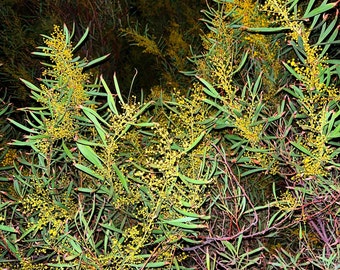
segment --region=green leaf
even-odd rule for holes
[[[84,65],[84,68],[88,68],[98,63],[103,61],[107,58],[108,58],[110,54],[106,54],[108,55],[105,55],[96,59],[93,60],[89,62]]]
[[[309,12],[304,14],[302,19],[305,19],[316,16],[317,15],[325,12],[333,8],[337,5],[338,2],[333,3],[323,4]]]
[[[0,204],[0,211],[1,211],[6,208],[10,203],[11,205],[11,202],[7,201],[5,202]]]
[[[340,113],[340,110],[336,112],[334,111],[327,112],[327,120],[331,115],[331,118],[326,125],[328,126],[327,128],[327,132],[326,132],[327,134],[331,133],[334,127],[335,120],[339,117]]]
[[[235,247],[228,241],[222,241],[223,245],[228,249],[231,254],[236,255],[237,255],[237,253]]]
[[[65,154],[71,159],[72,159],[74,158],[72,154],[72,153],[65,144],[64,139],[62,142],[62,147]]]
[[[74,241],[73,239],[70,239],[69,242],[75,251],[79,253],[79,254],[82,253],[82,249],[79,243]]]
[[[311,10],[315,2],[315,0],[309,0],[308,3],[308,4],[305,10],[305,14],[303,15],[310,13]]]
[[[193,221],[199,219],[195,217],[181,217],[183,218],[179,218],[171,220],[163,220],[161,221],[166,223],[171,222],[183,222],[181,223],[185,222],[188,222]]]
[[[81,144],[77,142],[77,146],[80,151],[84,156],[86,158],[93,164],[97,167],[101,169],[103,169],[103,166],[99,158],[92,148],[86,145]]]
[[[314,157],[312,153],[310,151],[300,144],[296,142],[291,141],[290,143],[295,147],[301,151],[302,152],[309,156]]]
[[[85,145],[98,147],[102,147],[101,148],[105,146],[102,144],[89,141],[82,139],[78,139],[77,142],[78,143]]]
[[[54,56],[52,54],[41,52],[32,52],[31,54],[33,55],[45,57],[49,57]]]
[[[334,29],[338,21],[338,16],[336,15],[332,22],[329,24],[327,28],[323,27],[318,39],[319,40],[315,43],[318,44],[322,43],[322,42],[333,30],[334,32]],[[326,26],[326,23],[323,25]]]
[[[115,163],[113,164],[112,165],[112,166],[116,173],[124,188],[129,194],[130,192],[128,186],[127,179],[119,169]]]
[[[43,46],[37,46],[36,49],[45,50],[52,51],[52,48],[47,47]]]
[[[191,239],[186,237],[182,237],[183,240],[191,244],[195,244],[195,245],[200,244],[203,242],[199,240],[195,240],[195,238]]]
[[[36,227],[35,226],[31,226],[31,227],[27,229],[27,230],[23,232],[19,239],[17,240],[18,242],[22,240],[23,238],[36,229]]]
[[[72,32],[70,34],[70,39],[72,39],[75,33],[75,22],[73,22],[72,27]]]
[[[229,112],[229,108],[222,106],[213,101],[209,99],[204,99],[203,101],[206,103],[215,107],[220,111],[223,112],[227,112],[227,113]]]
[[[29,111],[29,113],[39,125],[40,126],[34,125],[28,118],[27,120],[30,125],[35,128],[38,129],[38,128],[43,129],[44,125],[43,121],[40,119],[44,119],[44,115],[43,117],[42,112],[38,112],[38,113],[31,111]],[[35,115],[38,114],[39,114],[40,118]]]
[[[122,234],[124,233],[123,231],[117,228],[113,225],[105,224],[100,224],[100,226],[106,229]]]
[[[151,101],[147,103],[142,106],[139,110],[134,116],[136,118],[140,116],[146,109],[150,107],[150,105],[154,104],[154,101]]]
[[[184,182],[191,183],[191,184],[204,185],[208,184],[212,182],[212,180],[208,181],[204,180],[193,179],[186,176],[180,173],[178,173],[179,178]]]
[[[243,55],[239,65],[233,72],[232,70],[232,75],[233,75],[240,71],[241,69],[244,65],[248,57],[248,51],[246,51]]]
[[[184,216],[188,217],[192,217],[194,218],[207,220],[211,218],[210,216],[201,215],[196,213],[190,212],[180,209],[179,209],[175,207],[173,207],[176,211]]]
[[[290,66],[284,62],[283,63],[283,64],[290,73],[296,78],[300,81],[303,81],[302,77]]]
[[[122,97],[120,89],[116,75],[116,73],[114,73],[114,76],[113,76],[115,88],[119,99],[122,104],[126,104],[125,103]]]
[[[287,213],[283,212],[283,213],[280,211],[279,211],[274,214],[272,214],[272,216],[268,222],[268,227],[271,227],[274,222],[276,221],[276,223],[280,223],[278,222],[287,216]]]
[[[259,92],[262,81],[262,73],[260,73],[257,78],[255,82],[255,83],[252,88],[252,93],[254,97],[258,92]]]
[[[81,164],[75,164],[75,167],[88,174],[98,179],[103,180],[104,180],[104,177],[100,175],[91,169]]]
[[[330,139],[339,138],[340,136],[340,124],[326,136],[328,137],[326,138]]]
[[[290,94],[298,99],[303,99],[304,97],[303,91],[298,87],[295,85],[290,85],[290,86],[293,90],[292,92],[292,90],[288,88],[284,88],[284,90]]]
[[[37,134],[39,134],[39,132],[38,132],[33,129],[31,129],[21,124],[14,120],[8,118],[7,120],[9,121],[16,126],[26,131],[27,132]]]
[[[14,233],[18,233],[18,231],[14,228],[9,226],[3,225],[0,224],[0,231],[5,231]]]
[[[203,224],[183,223],[185,222],[189,222],[197,219],[198,218],[184,217],[186,218],[182,218],[171,220],[163,220],[160,222],[164,223],[177,227],[185,229],[193,229],[206,228],[207,226]]]
[[[195,148],[197,144],[201,141],[206,134],[208,132],[204,131],[194,140],[194,141],[188,148],[184,150],[184,153],[188,153],[189,152],[194,148]]]
[[[90,188],[86,188],[78,187],[80,188],[75,188],[76,191],[84,193],[90,193],[91,194],[95,192],[97,190]]]
[[[8,238],[6,239],[5,237],[4,241],[7,246],[10,250],[12,254],[13,255],[20,261],[21,261],[21,257],[18,246],[16,245],[18,244],[13,244]]]
[[[76,253],[78,254],[64,256],[63,259],[66,261],[71,261],[80,256],[82,254],[80,253]]]
[[[336,43],[340,41],[339,40],[335,41],[334,41],[338,35],[338,28],[337,26],[328,40],[326,45],[324,47],[322,51],[319,55],[319,59],[320,59],[324,56],[331,45]]]
[[[264,28],[252,28],[241,26],[241,29],[246,31],[248,32],[265,33],[272,33],[281,32],[286,30],[290,30],[290,28],[288,27],[280,27]]]
[[[87,27],[84,33],[78,42],[74,47],[72,51],[73,52],[79,48],[86,38],[88,36],[89,32],[89,27]]]
[[[155,123],[151,123],[147,122],[143,123],[133,123],[129,122],[128,124],[133,126],[142,127],[152,127],[156,124]]]
[[[111,92],[105,81],[102,76],[101,74],[100,79],[101,83],[102,83],[105,90],[107,94],[107,102],[109,106],[109,107],[114,114],[117,115],[119,114],[117,108],[116,109],[116,104]]]
[[[33,84],[28,81],[27,81],[24,79],[20,78],[20,79],[26,86],[32,90],[39,92],[42,92],[42,90],[37,87]]]
[[[70,44],[70,34],[68,29],[65,23],[63,25],[63,32],[65,36],[65,40],[66,44]]]
[[[87,116],[91,119],[91,121],[94,119],[101,120],[99,121],[103,123],[107,126],[109,126],[109,124],[94,110],[88,107],[82,106],[79,107],[84,111],[84,112],[86,115]],[[94,116],[95,118],[91,117]]]
[[[106,140],[107,133],[103,128],[99,122],[98,119],[102,122],[108,126],[110,125],[101,117],[99,115],[97,112],[87,107],[81,106],[82,109],[85,114],[93,123],[102,141],[105,146],[107,145],[107,141]]]
[[[207,87],[205,89],[204,87],[204,92],[210,96],[214,98],[222,99],[220,95],[211,84],[204,79],[198,76],[195,77]]]
[[[169,262],[150,262],[145,265],[144,263],[138,264],[131,264],[131,266],[136,267],[139,269],[150,268],[157,268],[166,266],[170,264]]]
[[[253,168],[255,169],[247,170],[241,174],[241,177],[245,177],[251,174],[257,173],[263,171],[267,170],[265,169],[267,168]]]

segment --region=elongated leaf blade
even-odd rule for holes
[[[119,169],[116,164],[112,164],[112,166],[117,175],[123,186],[125,190],[129,193],[130,191],[128,187],[127,179]]]
[[[101,62],[107,59],[110,55],[111,54],[107,54],[103,56],[93,60],[85,64],[84,68],[88,68]]]
[[[91,169],[81,164],[75,164],[75,167],[80,170],[88,174],[89,174],[89,175],[101,180],[104,180],[104,177],[97,173]]]
[[[189,212],[185,210],[174,207],[175,210],[179,213],[184,216],[189,217],[200,219],[204,219],[206,220],[210,219],[210,216],[201,215],[193,212]]]
[[[101,83],[102,83],[105,90],[107,94],[107,100],[109,107],[114,114],[117,115],[119,114],[117,108],[116,109],[116,104],[111,92],[105,81],[102,76],[101,74],[100,79]]]
[[[28,81],[27,81],[24,79],[20,78],[21,81],[29,88],[34,91],[38,92],[42,92],[41,89],[40,89],[36,86]]]
[[[114,75],[115,76],[113,76],[115,88],[119,99],[122,104],[126,104],[125,103],[122,97],[120,88],[118,82],[117,77],[115,72]]]
[[[221,97],[220,95],[210,83],[204,79],[200,77],[196,76],[197,79],[201,82],[203,82],[201,83],[207,87],[204,90],[205,93],[214,98],[216,98],[220,99]]]
[[[74,47],[72,51],[74,51],[78,49],[87,37],[89,33],[89,27],[87,27],[83,35],[78,42]]]
[[[14,120],[8,118],[8,122],[9,121],[16,126],[26,131],[27,132],[35,134],[39,134],[39,132],[38,132],[33,129],[31,129],[25,126]]]
[[[305,19],[313,17],[317,15],[325,12],[335,7],[337,3],[336,2],[334,3],[323,4],[306,14],[306,13],[304,14],[303,19]]]
[[[295,147],[301,151],[302,152],[309,156],[313,157],[313,155],[310,151],[300,144],[296,142],[291,141],[290,143]]]
[[[203,131],[194,141],[188,148],[183,151],[186,153],[187,153],[191,151],[192,149],[196,147],[206,134],[206,131]]]
[[[18,233],[18,232],[15,228],[5,225],[0,224],[0,231],[12,232],[13,233]]]
[[[190,183],[192,184],[203,185],[211,183],[211,181],[202,180],[194,179],[188,177],[180,173],[178,174],[180,179],[184,182]]]

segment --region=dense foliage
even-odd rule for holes
[[[135,98],[130,89],[119,86],[119,70],[113,74],[112,84],[104,76],[91,74],[89,70],[108,59],[109,54],[90,60],[78,54],[91,31],[88,27],[78,39],[75,24],[72,28],[55,26],[51,35],[43,35],[43,44],[32,54],[43,59],[40,79],[34,82],[21,77],[22,85],[31,91],[29,106],[20,109],[25,121],[19,120],[5,92],[0,108],[2,152],[1,156],[0,231],[0,265],[13,269],[143,269],[148,268],[171,269],[336,269],[340,266],[339,167],[340,107],[339,98],[339,62],[334,48],[339,42],[337,4],[326,1],[269,0],[262,4],[252,0],[214,1],[203,10],[205,28],[201,35],[201,51],[190,58],[193,70],[184,72],[185,78],[177,72],[191,67],[184,59],[190,52],[189,44],[198,40],[185,38],[174,18],[159,21],[171,25],[162,45],[146,32],[141,34],[138,27],[122,27],[121,33],[157,62],[161,84],[151,88],[148,95]],[[154,10],[173,10],[172,1],[165,1],[159,6],[150,6],[149,1],[139,1],[145,13]],[[187,16],[184,24],[197,27]]]

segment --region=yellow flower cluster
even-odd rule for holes
[[[55,119],[46,119],[45,123],[46,127],[46,134],[50,137],[55,141],[59,139],[65,138],[66,139],[71,139],[75,134],[74,128],[75,130],[75,128],[73,120],[71,117],[70,113],[66,113],[63,118],[60,122]]]
[[[311,29],[306,28],[303,21],[298,18],[299,14],[289,12],[286,1],[280,0],[268,0],[264,6],[264,10],[276,16],[276,23],[290,29],[289,36],[294,44],[302,53],[299,59],[292,58],[287,62],[293,70],[300,81],[298,86],[304,96],[299,98],[300,108],[300,113],[306,115],[305,118],[297,122],[300,128],[308,131],[308,133],[304,147],[311,153],[309,155],[301,152],[301,167],[293,178],[293,180],[297,180],[306,179],[329,175],[329,171],[325,167],[328,162],[331,161],[330,155],[333,150],[330,146],[327,146],[327,140],[324,134],[324,130],[326,122],[326,114],[328,110],[328,105],[330,101],[339,100],[339,89],[330,84],[326,83],[322,78],[323,74],[328,67],[325,63],[326,57],[320,56],[321,48],[317,46],[313,46],[310,41]]]
[[[292,211],[296,209],[299,205],[299,203],[297,199],[288,191],[290,190],[286,190],[280,197],[278,203],[277,201],[277,206],[280,210],[285,211]]]
[[[166,53],[171,59],[176,68],[181,71],[185,69],[186,63],[186,56],[189,55],[189,44],[186,43],[183,38],[183,34],[180,31],[180,27],[177,23],[173,22],[170,27],[170,32],[167,43],[167,48]]]
[[[152,37],[144,36],[139,33],[136,30],[130,28],[122,30],[131,40],[135,42],[135,44],[133,44],[144,48],[143,52],[146,53],[153,54],[153,55],[162,57],[162,53],[159,49],[158,45],[157,44]]]
[[[235,121],[235,125],[237,129],[236,132],[237,132],[241,135],[240,136],[246,139],[250,142],[251,145],[255,145],[260,141],[263,128],[263,124],[256,125],[252,125],[253,120],[252,119],[251,115],[244,114],[242,117],[236,117]]]
[[[223,48],[217,48],[215,54],[210,57],[210,61],[214,64],[213,68],[211,72],[211,77],[214,82],[217,82],[217,87],[221,89],[221,94],[223,97],[223,103],[225,107],[229,108],[231,110],[240,108],[239,102],[235,102],[236,94],[237,90],[235,88],[232,83],[232,72],[235,67],[232,62],[232,60],[230,57],[230,53]]]
[[[302,173],[304,177],[313,176],[324,176],[328,174],[323,167],[323,163],[319,160],[309,156],[306,156],[303,160],[302,162],[303,166],[303,173]]]
[[[63,199],[63,204],[66,206],[63,208],[54,203],[51,203],[51,199],[49,195],[47,190],[42,187],[37,181],[34,185],[35,189],[35,193],[29,194],[21,200],[22,208],[22,213],[29,218],[31,217],[37,220],[30,223],[28,227],[33,227],[38,230],[45,228],[49,228],[49,232],[51,239],[55,239],[60,234],[64,233],[64,229],[67,219],[72,219],[77,207],[67,199]]]
[[[76,135],[77,128],[73,117],[79,115],[80,105],[84,104],[88,99],[84,86],[90,75],[84,73],[78,62],[73,61],[72,46],[71,42],[67,40],[66,35],[62,32],[58,26],[55,26],[52,35],[44,41],[47,47],[43,50],[50,58],[53,65],[43,71],[43,75],[54,83],[44,84],[40,85],[41,92],[38,101],[44,106],[50,109],[51,115],[43,120],[46,128],[45,133],[51,140],[49,143],[53,144],[54,141],[64,138],[69,139]],[[49,148],[49,145],[42,145],[37,148]]]
[[[20,262],[20,269],[25,270],[44,270],[51,269],[51,268],[43,263],[32,263],[31,259],[29,258],[23,258]],[[13,269],[12,267],[11,269]]]
[[[259,166],[264,169],[266,169],[266,173],[268,173],[272,175],[279,173],[279,164],[276,158],[271,155],[271,153],[265,152],[252,152],[246,151],[244,155],[245,157],[249,157],[250,159],[249,163],[253,165]],[[261,149],[262,148],[257,147],[260,151]],[[267,149],[262,149],[264,150],[266,150]]]
[[[54,86],[56,92],[60,93],[64,96],[60,96],[65,100],[70,94],[71,105],[76,106],[82,104],[87,100],[87,96],[84,90],[84,82],[86,82],[89,77],[88,73],[83,73],[81,68],[78,62],[73,62],[72,59],[73,56],[72,51],[72,46],[70,42],[68,45],[65,35],[58,26],[55,26],[51,39],[46,39],[45,44],[49,47],[44,51],[49,54],[52,61],[55,65],[51,69],[47,69],[44,74],[53,78],[59,82]],[[52,92],[53,97],[56,94]]]
[[[129,270],[133,269],[127,265],[126,266],[123,262],[126,255],[129,255],[125,253],[124,252],[124,246],[115,238],[111,238],[113,239],[110,239],[111,252],[104,254],[99,255],[98,257],[98,261],[97,266],[102,266],[106,269],[119,269],[118,266],[124,265],[124,270],[125,269]],[[113,265],[118,267],[114,268],[110,268],[104,266],[108,266],[109,265]],[[141,262],[139,261],[135,261],[135,263]]]
[[[232,73],[238,63],[233,58],[235,47],[235,42],[239,42],[233,38],[233,30],[228,27],[221,17],[217,17],[212,20],[213,26],[218,30],[207,33],[203,40],[203,45],[209,52],[204,55],[204,60],[198,62],[198,69],[202,77],[213,83],[219,91],[222,97],[224,106],[231,111],[234,109],[239,109],[239,104],[235,100],[237,90],[232,83]],[[211,50],[211,43],[214,42],[213,50]]]
[[[339,90],[332,85],[328,86],[320,81],[320,74],[321,70],[325,68],[325,64],[321,63],[324,59],[317,59],[318,52],[315,48],[311,48],[308,45],[303,47],[310,48],[309,53],[307,53],[306,63],[302,64],[296,61],[296,59],[292,59],[288,61],[290,65],[299,76],[300,74],[303,84],[300,88],[304,91],[304,98],[301,98],[305,106],[301,110],[309,116],[313,116],[314,113],[317,113],[318,109],[323,107],[330,101],[339,99]],[[310,53],[312,49],[315,53]]]
[[[331,160],[330,156],[332,153],[332,149],[326,145],[327,139],[325,135],[319,135],[315,136],[311,133],[307,139],[307,143],[303,146],[311,151],[311,155],[303,154],[302,165],[302,170],[294,176],[293,180],[297,180],[313,178],[317,176],[326,176],[331,173],[324,166]]]
[[[303,85],[302,88],[306,93],[305,103],[314,103],[317,101],[321,101],[320,96],[324,93],[330,93],[332,98],[336,97],[339,92],[336,93],[336,89],[332,86],[328,86],[320,81],[320,74],[326,66],[325,62],[326,56],[320,57],[320,47],[311,45],[309,35],[310,37],[311,30],[305,28],[303,21],[299,20],[298,15],[290,13],[284,0],[268,0],[264,6],[264,10],[277,16],[276,22],[285,27],[288,27],[291,31],[289,34],[290,37],[305,54],[303,63],[301,63],[295,59],[292,59],[288,62],[298,75],[300,75],[302,80]],[[329,101],[332,99],[326,99],[323,101]],[[319,105],[322,107],[323,104]]]
[[[162,108],[158,109],[153,119],[154,123],[149,132],[151,137],[146,140],[137,127],[132,126],[127,131],[126,126],[140,121],[134,116],[139,112],[140,104],[121,104],[122,112],[118,115],[110,115],[110,134],[107,138],[107,147],[100,150],[100,157],[103,161],[105,168],[99,172],[114,189],[116,195],[112,203],[113,207],[118,211],[130,213],[127,223],[136,224],[136,219],[141,223],[123,228],[123,235],[124,239],[115,252],[126,255],[126,262],[137,263],[141,258],[137,256],[141,251],[144,245],[152,240],[152,230],[158,229],[155,221],[160,215],[166,219],[174,219],[182,216],[171,208],[174,207],[185,210],[188,205],[192,207],[190,211],[196,211],[206,198],[202,194],[204,185],[196,185],[178,180],[178,172],[195,179],[200,177],[199,173],[203,155],[206,145],[204,141],[187,153],[178,149],[173,149],[174,142],[179,148],[187,149],[204,130],[204,126],[198,124],[207,117],[206,105],[202,102],[203,94],[202,86],[197,84],[192,91],[190,98],[181,95],[179,91],[174,90],[172,97],[168,96],[170,103],[177,103],[176,112]],[[168,240],[161,244],[155,252],[159,252],[159,256],[165,260],[170,261],[176,251],[169,241],[177,241],[181,236],[168,235]],[[113,163],[120,164],[119,168],[122,173],[129,181],[129,188],[130,192],[126,192],[111,166]],[[118,260],[112,255],[101,258],[104,260]],[[160,98],[158,93],[155,98]],[[169,102],[165,98],[163,102]]]
[[[245,48],[243,49],[250,51],[250,57],[251,57],[257,60],[253,63],[261,63],[257,68],[257,73],[263,72],[263,78],[264,100],[270,100],[277,93],[277,88],[274,83],[280,75],[282,68],[278,55],[280,48],[278,41],[274,42],[272,36],[268,35],[246,32],[248,31],[243,31],[240,36],[240,39],[245,41],[244,44]],[[242,23],[242,29],[253,28],[265,28],[270,26],[272,22],[266,13],[261,12],[261,7],[256,0],[236,0],[231,3],[225,3],[225,13],[227,14],[231,12],[231,18],[234,20],[240,20]]]
[[[150,94],[148,95],[148,99],[153,100],[157,100],[161,98],[165,101],[171,101],[172,97],[170,93],[168,91],[164,91],[164,90],[161,86],[157,85],[157,86],[152,87],[150,91]],[[174,89],[173,89],[174,91],[176,90]]]
[[[12,148],[9,148],[7,151],[0,164],[0,166],[4,167],[9,166],[13,166],[13,164],[15,161],[17,157],[17,150]]]
[[[308,246],[312,248],[314,248],[322,243],[322,242],[319,236],[315,233],[310,231],[302,230],[300,232],[300,228],[296,228],[298,229],[292,230],[292,235],[296,236],[300,240],[304,239]]]
[[[141,240],[143,232],[141,230],[140,226],[136,225],[125,229],[123,236],[125,238],[124,243],[124,249],[127,253],[131,254],[131,253],[135,254],[138,253],[141,246]]]

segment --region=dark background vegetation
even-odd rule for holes
[[[206,2],[202,0],[186,0],[176,1],[172,0],[160,1],[132,0],[43,0],[0,0],[0,7],[0,61],[1,65],[0,70],[1,90],[7,90],[17,107],[29,101],[28,96],[28,91],[19,80],[20,77],[33,82],[40,76],[40,59],[31,55],[37,46],[43,45],[43,39],[40,34],[49,35],[53,30],[53,25],[61,25],[65,24],[71,29],[74,22],[76,26],[75,40],[80,37],[89,25],[90,35],[85,45],[77,53],[84,57],[91,59],[110,53],[110,58],[91,72],[98,74],[103,74],[109,83],[115,71],[123,90],[129,91],[137,69],[138,73],[133,84],[132,91],[138,96],[141,88],[147,93],[152,86],[168,84],[161,78],[161,74],[165,69],[177,76],[181,76],[175,68],[171,66],[171,59],[161,58],[143,52],[143,48],[131,45],[127,37],[122,34],[121,30],[129,28],[137,29],[142,35],[146,34],[154,39],[162,50],[171,30],[171,22],[176,22],[183,33],[183,38],[192,48],[194,52],[199,52],[200,48],[199,43],[201,9],[206,6]],[[189,79],[178,79],[185,84]]]

